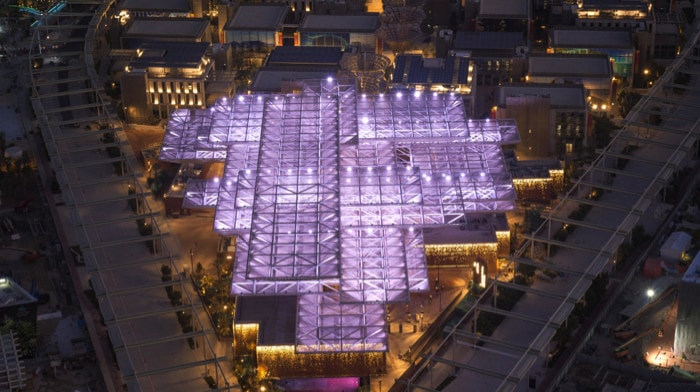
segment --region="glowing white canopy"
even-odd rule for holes
[[[233,295],[299,294],[297,352],[386,350],[385,303],[409,301],[409,292],[429,290],[421,227],[459,225],[472,213],[509,211],[515,208],[515,190],[503,160],[501,145],[519,142],[515,121],[467,120],[462,96],[404,90],[383,95],[357,96],[353,85],[330,79],[308,83],[301,93],[284,95],[241,95],[231,99],[221,99],[210,109],[181,109],[173,112],[163,141],[160,158],[166,161],[224,161],[224,173],[221,179],[188,181],[184,205],[189,208],[216,207],[214,230],[224,235],[238,235],[231,291]]]

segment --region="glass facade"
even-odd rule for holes
[[[271,48],[276,46],[277,31],[256,31],[234,30],[232,31],[226,31],[226,41],[231,43],[237,47],[249,48],[254,49],[267,47]]]
[[[621,79],[630,78],[632,77],[634,72],[635,52],[635,48],[624,49],[602,48],[554,48],[554,53],[577,54],[607,54],[613,61],[613,72],[616,77]]]
[[[338,32],[320,32],[302,31],[300,34],[300,46],[313,46],[340,47],[346,50],[352,46],[357,47],[362,51],[375,51],[377,44],[377,40],[374,33],[360,33]]]

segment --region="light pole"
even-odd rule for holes
[[[191,268],[191,274],[194,274],[195,271],[194,266],[194,251],[191,247],[189,251],[190,256]]]

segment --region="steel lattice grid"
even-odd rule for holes
[[[224,175],[218,184],[199,184],[197,197],[213,199],[211,189],[219,189],[214,229],[223,235],[239,235],[231,289],[233,295],[301,294],[297,351],[339,351],[386,350],[386,342],[383,303],[407,300],[408,292],[429,290],[421,226],[459,224],[465,214],[483,211],[502,211],[514,208],[515,194],[499,148],[518,138],[514,122],[466,120],[464,104],[458,95],[403,91],[379,96],[356,96],[354,86],[329,80],[307,85],[301,94],[244,96],[220,102],[206,113],[212,124],[209,136],[205,135],[206,118],[183,119],[170,123],[181,128],[170,135],[183,134],[183,144],[169,143],[180,151],[172,156],[188,158],[210,156],[214,141],[228,147],[216,158],[225,157]],[[261,115],[259,141],[255,128]],[[225,122],[243,116],[233,126]],[[309,298],[317,298],[316,304],[306,303]],[[193,140],[198,148],[186,144]]]

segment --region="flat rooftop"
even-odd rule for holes
[[[140,11],[145,12],[149,11],[158,12],[176,12],[181,13],[190,11],[190,6],[188,0],[150,0],[146,1],[142,0],[123,0],[118,7],[120,9],[138,12]]]
[[[556,28],[551,30],[550,37],[550,46],[557,48],[610,48],[633,49],[634,46],[630,32],[619,30],[604,30],[582,29],[560,29]]]
[[[548,54],[544,55],[531,55],[528,59],[528,74],[531,76],[560,76],[583,77],[608,77],[612,78],[613,74],[612,69],[612,65],[607,55],[599,54],[584,55],[554,54]]]
[[[278,65],[272,69],[265,67],[257,71],[254,75],[249,90],[257,92],[281,92],[285,83],[305,80],[324,79],[329,76],[333,76],[337,73],[338,67],[315,67],[315,70],[281,70]]]
[[[265,64],[266,66],[275,65],[302,65],[306,66],[323,65],[338,66],[343,55],[343,50],[339,47],[322,47],[300,46],[278,46],[270,53]]]
[[[366,32],[371,33],[376,31],[380,25],[380,18],[378,13],[368,13],[356,15],[327,15],[307,14],[300,26],[298,31],[323,32]]]
[[[498,86],[496,94],[497,104],[500,107],[507,107],[506,98],[512,96],[530,96],[549,97],[551,107],[556,108],[573,108],[584,109],[586,106],[586,98],[584,86],[578,84],[571,85],[567,84],[533,83],[515,83]]]
[[[579,10],[584,10],[589,9],[612,10],[633,10],[637,9],[646,11],[648,8],[648,0],[585,0],[580,2]]]
[[[268,5],[252,4],[242,4],[225,26],[224,30],[244,30],[275,31],[280,29],[290,9],[289,5],[284,5],[272,4]]]
[[[262,346],[287,345],[295,345],[297,306],[298,296],[240,296],[236,298],[236,307],[234,320],[235,324],[257,323],[259,325],[258,340],[258,344]]]
[[[177,68],[197,68],[201,63],[210,45],[204,42],[187,42],[165,41],[148,41],[141,44],[137,52],[142,54],[131,59],[130,66],[134,68],[162,67]]]
[[[455,81],[459,84],[469,84],[473,74],[470,70],[471,61],[466,57],[448,56],[442,59],[424,58],[420,55],[398,55],[395,59],[395,67],[392,79],[394,83],[409,84],[441,84],[452,85]]]
[[[528,0],[488,0],[480,2],[479,13],[478,18],[487,19],[499,17],[502,18],[515,19],[528,18]]]
[[[514,50],[514,47],[527,45],[522,33],[518,32],[470,32],[458,31],[454,43],[453,48],[466,50],[473,49],[485,50],[502,49]]]
[[[122,35],[122,37],[149,37],[174,38],[178,37],[187,38],[199,38],[204,34],[209,25],[208,19],[202,18],[137,18],[129,25],[127,29]]]

